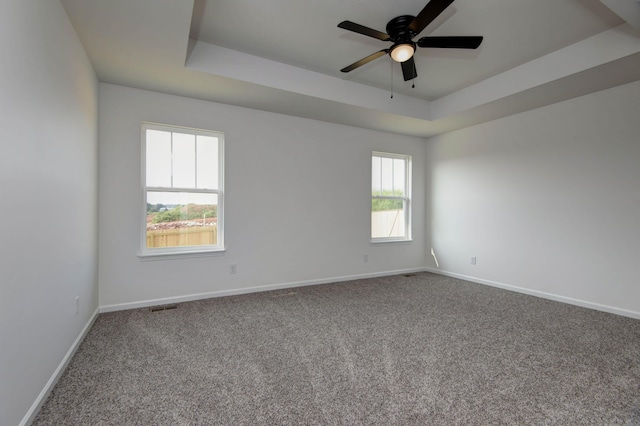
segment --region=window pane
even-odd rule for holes
[[[218,184],[218,138],[206,136],[197,136],[197,178],[196,187],[202,189],[219,189]]]
[[[382,166],[381,164],[382,195],[392,195],[393,191],[393,159],[389,158],[382,158],[381,160]]]
[[[166,131],[150,130],[146,130],[146,185],[154,187],[171,187],[171,133]]]
[[[376,156],[372,156],[372,195],[377,196],[381,195],[381,158]]]
[[[214,245],[218,244],[218,195],[207,193],[169,192],[147,191],[146,241],[146,248],[153,248]]]
[[[196,164],[195,159],[195,135],[179,133],[173,133],[173,187],[180,188],[195,188],[195,176],[196,178],[195,167]]]
[[[394,176],[393,181],[393,196],[405,196],[405,159],[393,159],[393,172]]]
[[[372,238],[406,237],[405,232],[404,200],[382,199],[372,199],[371,233]]]
[[[371,238],[380,240],[389,239],[405,239],[410,238],[410,225],[407,221],[409,217],[408,209],[410,193],[410,178],[407,174],[410,162],[410,156],[379,153],[372,154],[372,193],[371,216]]]

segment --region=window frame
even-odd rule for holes
[[[141,131],[141,186],[142,196],[141,215],[140,250],[139,257],[146,257],[215,253],[225,252],[224,238],[224,132],[148,122],[142,122]],[[147,186],[146,180],[147,162],[146,149],[147,145],[146,130],[153,130],[194,135],[199,136],[215,137],[218,141],[218,189],[212,189],[176,187],[163,187]],[[150,192],[163,192],[188,193],[196,194],[200,193],[217,195],[217,236],[218,244],[212,245],[180,246],[153,248],[147,248],[147,195]]]
[[[404,236],[400,237],[373,237],[372,218],[373,211],[372,202],[370,202],[369,225],[370,243],[412,242],[411,204],[412,196],[412,155],[392,153],[377,151],[372,151],[370,159],[371,170],[370,171],[370,191],[371,201],[376,199],[399,200],[403,201],[404,217],[405,225]],[[405,171],[404,175],[405,187],[405,192],[404,196],[385,196],[381,195],[377,196],[373,195],[373,170],[372,161],[374,157],[388,158],[393,160],[398,159],[404,160],[405,164]]]

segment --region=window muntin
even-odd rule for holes
[[[224,138],[222,133],[202,130],[144,123],[142,129],[143,151],[143,191],[144,195],[143,218],[142,254],[167,254],[189,252],[215,251],[223,249],[223,150]]]
[[[372,168],[371,237],[374,242],[407,240],[411,239],[410,210],[411,193],[410,188],[410,175],[411,157],[406,155],[372,152]]]

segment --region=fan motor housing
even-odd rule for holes
[[[393,42],[407,41],[411,40],[415,35],[407,28],[415,18],[414,16],[410,15],[403,15],[395,18],[388,22],[386,29],[387,33]]]

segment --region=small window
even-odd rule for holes
[[[406,155],[372,152],[372,198],[371,221],[371,237],[374,242],[409,240],[411,236],[410,216],[411,188],[411,157]]]
[[[143,161],[142,183],[144,191],[142,254],[162,254],[188,252],[214,251],[223,249],[223,133],[144,123],[142,129]]]

